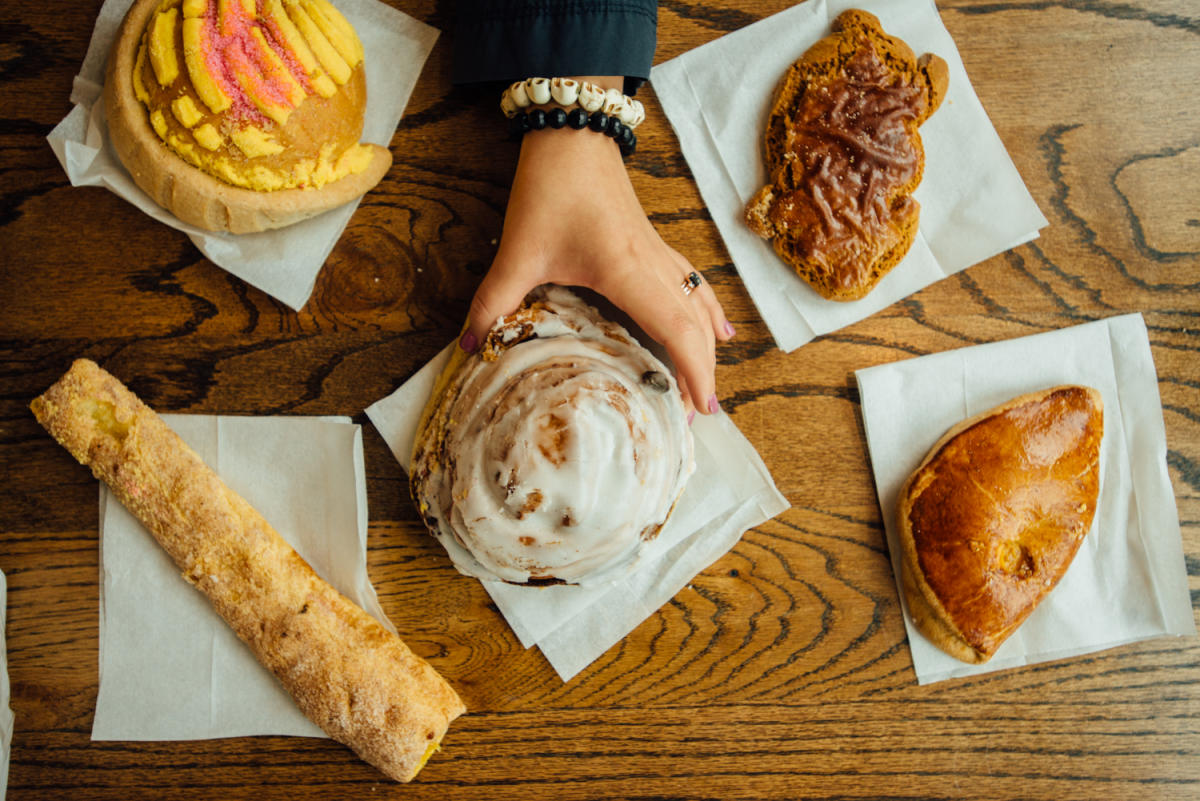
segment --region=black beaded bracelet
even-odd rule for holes
[[[635,153],[637,139],[632,127],[623,124],[617,116],[610,116],[601,111],[596,111],[589,115],[583,108],[575,108],[568,112],[561,108],[554,108],[548,111],[537,107],[527,112],[518,112],[509,119],[509,132],[512,139],[519,139],[532,130],[541,130],[548,127],[558,129],[566,127],[576,130],[581,130],[586,127],[595,132],[602,133],[615,141],[623,158]]]

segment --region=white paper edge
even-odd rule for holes
[[[570,642],[569,635],[563,633],[570,627],[565,625],[536,643],[564,683],[569,681],[600,658],[644,623],[702,573],[734,548],[746,532],[787,510],[791,505],[772,484],[695,532],[657,560],[651,573],[662,577],[651,594],[643,596],[644,606],[649,610],[638,623],[631,626],[624,620],[612,620],[609,626],[602,629],[591,653],[586,653]],[[680,555],[694,549],[702,566],[681,572],[672,570],[673,565],[681,563]],[[607,608],[604,597],[592,604],[602,610]],[[623,587],[615,587],[611,593],[622,593]]]
[[[356,558],[362,559],[366,584],[357,588],[363,599],[362,608],[378,620],[393,633],[397,631],[381,607],[366,565],[367,555],[366,551],[368,512],[366,504],[365,465],[363,458],[362,426],[343,414],[294,418],[343,425],[353,427],[352,456],[355,466],[358,537],[362,549]],[[196,738],[182,737],[139,736],[136,732],[123,729],[115,721],[106,721],[102,730],[97,725],[102,722],[96,714],[90,737],[93,741],[144,741],[157,740],[184,741]],[[105,576],[103,556],[103,530],[99,534],[99,642],[103,644],[106,613],[105,606]],[[299,728],[285,732],[275,732],[273,736],[301,736],[327,739],[327,734],[296,710],[303,720]],[[99,483],[99,521],[102,529],[105,517],[105,507],[112,494],[106,485]],[[256,731],[239,731],[226,734],[211,735],[202,739],[221,739],[229,737],[260,736],[272,734]],[[103,687],[104,656],[102,646],[98,651],[98,686]],[[212,419],[214,427],[219,428],[221,419],[230,415],[185,415]],[[213,611],[214,624],[223,631],[228,631],[228,625]],[[290,705],[295,703],[280,686],[280,691]],[[241,647],[245,647],[234,635],[234,641]],[[164,418],[169,420],[174,414],[164,414]],[[261,669],[269,675],[270,671],[260,665]],[[271,675],[271,680],[278,685],[278,680]]]
[[[721,527],[711,519],[672,545],[666,552],[651,557],[646,566],[638,566],[632,575],[634,581],[645,570],[659,574],[648,565],[661,564],[668,554],[684,553],[702,543],[710,547],[710,553],[702,565],[690,571],[680,587],[733,547],[746,531],[784,512],[791,505],[778,490],[770,473],[758,452],[725,414],[698,418],[693,423],[694,431],[711,431],[707,436],[724,448],[738,447],[749,463],[744,476],[756,477],[761,487],[719,518],[746,525],[720,538],[705,540],[704,534]],[[605,637],[616,639],[598,646],[594,642],[588,645],[586,653],[577,650],[566,656],[560,656],[575,647],[563,644],[563,632],[577,616],[595,612],[601,598],[591,599],[571,615],[564,615],[547,630],[530,631],[514,609],[506,613],[508,585],[496,582],[480,581],[497,605],[506,623],[524,647],[538,646],[564,682],[601,656],[616,642],[633,630],[678,592],[678,588],[656,605],[645,608],[638,621],[632,624],[613,621]],[[401,410],[418,401],[406,388],[415,380],[427,379],[440,373],[456,344],[451,342],[398,388],[366,408],[366,413],[407,475],[415,429],[398,429],[388,422],[393,409]],[[611,591],[622,592],[628,585],[628,578],[610,583]],[[556,631],[561,634],[557,644],[543,645]],[[420,397],[422,408],[427,399]],[[536,588],[540,591],[554,588]]]
[[[4,800],[6,793],[11,749],[15,717],[10,705],[11,697],[11,689],[7,661],[7,581],[4,572],[0,569],[0,801]]]
[[[1139,381],[1155,399],[1155,408],[1138,414],[1126,404],[1121,404],[1126,433],[1130,440],[1152,445],[1155,456],[1152,472],[1148,469],[1136,471],[1133,479],[1141,533],[1151,569],[1155,571],[1153,582],[1160,611],[1167,628],[1166,634],[1195,635],[1197,631],[1191,605],[1185,559],[1174,560],[1176,555],[1185,554],[1177,505],[1168,470],[1165,423],[1148,331],[1142,313],[1136,313],[1107,319],[1107,325],[1114,353],[1114,365],[1119,391]],[[1168,529],[1152,529],[1146,519],[1146,509],[1170,510]],[[1169,602],[1172,597],[1189,599],[1187,604]],[[1116,353],[1130,351],[1130,357],[1117,358]],[[1169,570],[1166,565],[1176,562],[1179,569]]]
[[[694,57],[694,49],[653,67],[651,78],[666,115],[681,144],[701,148],[704,161],[719,165],[727,180],[709,187],[697,180],[697,186],[740,276],[779,348],[788,353],[815,338],[865,319],[940,280],[1038,237],[1040,228],[1049,224],[1030,194],[980,102],[969,79],[963,87],[952,87],[958,102],[976,107],[986,121],[990,137],[997,142],[1029,207],[1026,211],[1034,230],[1011,237],[1012,243],[1000,242],[973,255],[968,264],[943,265],[924,238],[921,228],[906,258],[866,297],[854,303],[857,310],[854,319],[832,327],[814,326],[791,301],[787,292],[779,292],[779,281],[788,285],[794,291],[817,296],[790,268],[771,273],[740,269],[735,254],[749,250],[760,252],[764,261],[778,261],[769,245],[740,223],[743,204],[704,114],[704,107],[688,72],[689,59]],[[807,14],[832,20],[844,7],[864,7],[883,17],[900,12],[878,2],[850,2],[846,0],[818,0],[789,8],[750,25],[785,24],[770,21],[779,16]],[[942,277],[912,287],[902,268],[903,261],[913,261],[920,251],[935,263]],[[966,70],[952,37],[945,28],[935,3],[927,3],[952,49],[939,54]],[[699,118],[699,124],[689,124],[702,134],[703,142],[681,135],[677,120]],[[709,47],[741,31],[735,31],[696,49]],[[673,91],[657,91],[659,87],[674,87]],[[764,99],[764,108],[769,107],[770,97]],[[686,159],[690,148],[683,148]]]
[[[1139,443],[1151,443],[1161,455],[1162,469],[1158,485],[1150,487],[1152,501],[1171,511],[1174,526],[1156,536],[1147,550],[1155,552],[1158,560],[1174,560],[1179,569],[1155,576],[1156,601],[1166,629],[1159,633],[1113,639],[1081,646],[1059,649],[1043,649],[1035,653],[1005,656],[1003,651],[984,664],[963,664],[941,670],[932,669],[914,670],[919,686],[954,678],[971,677],[1093,653],[1126,644],[1173,635],[1188,636],[1197,633],[1192,612],[1177,509],[1169,478],[1165,473],[1166,442],[1160,406],[1144,426],[1135,426]],[[1104,325],[1111,345],[1130,342],[1143,354],[1157,398],[1157,380],[1149,347],[1145,325],[1142,313],[1132,313],[1081,324],[1072,328]],[[925,638],[913,623],[899,578],[901,568],[898,544],[894,543],[893,514],[883,506],[882,494],[879,499],[885,526],[885,536],[908,639]],[[1113,366],[1119,394],[1129,380],[1147,380],[1147,375],[1125,359],[1118,359],[1114,349]],[[1132,480],[1139,510],[1146,508],[1141,485],[1153,482],[1142,471]],[[975,346],[984,348],[1024,339],[1057,334],[1068,329],[1059,329]],[[1159,579],[1164,579],[1167,593],[1175,593],[1178,614],[1169,614]],[[889,365],[859,369],[855,374],[861,398],[863,392],[860,375]],[[959,351],[946,351],[927,355],[949,357]],[[1121,403],[1123,423],[1128,424],[1129,414]],[[1136,439],[1130,428],[1124,428],[1126,440]],[[870,426],[867,415],[861,414],[865,430]],[[923,454],[916,454],[913,463],[915,467]],[[1089,532],[1089,537],[1099,524],[1098,518]],[[1139,516],[1140,530],[1144,536],[1145,529]],[[1052,594],[1043,603],[1052,603]],[[871,437],[867,429],[868,451]]]
[[[85,58],[73,83],[71,102],[76,105],[46,138],[73,186],[102,186],[117,194],[154,219],[185,234],[208,259],[226,271],[298,311],[307,303],[323,266],[363,198],[356,200],[283,229],[250,234],[213,233],[185,223],[157,204],[135,184],[106,141],[84,141],[89,119],[106,132],[103,104],[98,102],[103,85],[81,75],[87,69],[103,76],[109,45],[116,37],[120,22],[104,19],[108,6],[129,8],[134,0],[106,0],[97,18]],[[358,32],[368,54],[366,61],[368,88],[387,86],[397,99],[399,109],[394,122],[373,124],[368,112],[362,140],[387,147],[398,126],[418,78],[440,33],[437,29],[376,0],[359,0],[360,5],[341,9]],[[417,62],[416,68],[401,75],[385,75],[373,65],[380,59],[371,59],[373,33],[389,25],[398,31],[392,46],[410,47]],[[260,253],[255,262],[267,268],[249,276],[242,268],[256,239],[269,244],[286,229],[293,238],[328,227],[322,242],[303,249],[301,257],[289,250],[269,258]],[[88,174],[101,149],[105,150],[117,173],[111,181],[108,176]],[[311,279],[297,286],[289,279],[292,272],[311,273]],[[368,109],[371,105],[372,92],[368,90]]]

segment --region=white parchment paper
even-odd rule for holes
[[[5,574],[0,570],[0,801],[5,801],[14,722],[14,716],[10,706],[11,690],[7,667],[6,622],[7,588]]]
[[[1019,395],[1063,384],[1083,384],[1101,391],[1105,405],[1099,506],[1093,525],[1062,581],[985,665],[966,665],[937,649],[912,625],[902,588],[900,592],[918,682],[925,683],[1073,656],[1162,635],[1194,635],[1195,629],[1174,494],[1167,469],[1165,432],[1158,383],[1142,315],[1135,313],[1028,337],[960,349],[857,371],[864,424],[898,589],[900,572],[900,552],[895,529],[895,510],[900,487],[933,445],[953,425]]]
[[[650,78],[707,206],[746,287],[781,350],[790,351],[818,336],[854,323],[943,278],[1033,238],[1047,223],[1027,190],[973,90],[954,43],[931,0],[810,0],[654,67]],[[775,255],[769,244],[745,227],[744,206],[766,180],[762,157],[763,137],[776,86],[788,67],[819,39],[829,34],[832,18],[849,7],[865,9],[878,16],[885,31],[906,41],[917,55],[932,51],[950,65],[949,91],[941,106],[920,128],[926,156],[924,179],[914,195],[921,206],[919,231],[908,255],[863,299],[847,303],[824,300]]]
[[[359,204],[358,200],[283,229],[252,234],[215,234],[184,223],[157,204],[136,185],[111,148],[101,97],[108,54],[132,0],[106,0],[100,11],[85,60],[74,82],[71,98],[74,108],[47,137],[73,186],[105,186],[152,217],[187,234],[200,251],[214,263],[297,310],[308,301],[320,269]],[[387,147],[439,31],[375,0],[337,0],[338,8],[354,26],[364,48],[368,95],[362,140]]]
[[[261,666],[197,590],[189,585],[153,538],[101,484],[100,684],[92,735],[94,740],[176,740],[267,734],[326,736],[304,716],[271,673]],[[322,577],[393,631],[366,573],[367,507],[360,427],[343,418],[247,417],[163,414],[163,418],[231,488],[255,507]]]
[[[695,576],[734,546],[745,531],[785,511],[790,505],[778,491],[762,459],[725,414],[697,416],[693,424],[696,447],[696,469],[667,524],[639,558],[628,577],[596,586],[521,587],[494,580],[481,582],[525,647],[537,645],[563,680],[569,681],[669,600]],[[452,344],[392,394],[365,410],[400,463],[407,471],[417,424],[440,371],[451,354]]]

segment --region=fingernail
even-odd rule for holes
[[[736,331],[731,322],[726,321],[724,328],[725,333],[727,337],[732,338],[736,335]]]
[[[693,410],[688,413],[687,420],[687,424],[691,427],[696,414],[695,410]]]
[[[709,414],[714,414],[720,411],[720,405],[716,394],[715,393],[708,399],[707,406]]]
[[[476,350],[478,343],[477,337],[471,332],[467,331],[461,338],[459,342],[459,346],[465,353],[472,353]]]

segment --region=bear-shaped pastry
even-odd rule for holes
[[[769,181],[748,203],[744,217],[752,231],[771,241],[776,253],[824,298],[846,302],[864,297],[906,254],[917,231],[919,206],[911,195],[922,179],[925,152],[917,129],[940,105],[949,82],[946,61],[929,53],[918,59],[905,42],[884,32],[876,16],[854,9],[839,13],[832,26],[833,33],[817,42],[785,72],[770,112],[765,139],[765,162]]]

